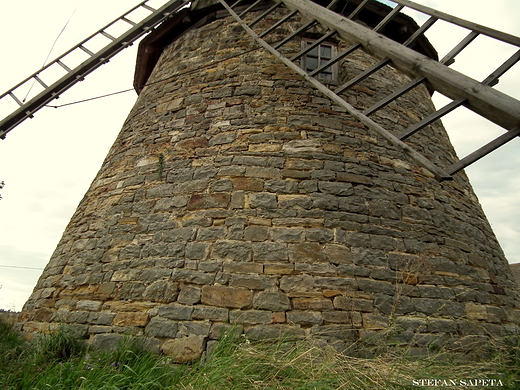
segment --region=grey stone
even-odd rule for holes
[[[374,304],[373,300],[357,298],[350,297],[344,296],[336,296],[333,301],[334,308],[347,311],[369,312],[373,312]]]
[[[76,304],[76,309],[82,311],[99,311],[101,307],[102,303],[103,302],[86,300],[84,301],[78,301]]]
[[[294,326],[281,324],[275,324],[273,325],[256,325],[249,328],[245,331],[246,338],[253,340],[277,340],[282,338],[288,341],[288,340],[301,339],[305,338],[305,331],[298,326]]]
[[[291,180],[274,180],[268,181],[264,184],[264,190],[279,194],[291,194],[298,193],[298,182]]]
[[[294,228],[270,228],[271,239],[274,241],[293,242],[299,242],[303,241],[304,235],[304,229]]]
[[[193,243],[189,243],[186,245],[185,252],[186,258],[190,259],[201,260],[206,259],[209,253],[209,249],[210,247],[208,243],[192,242]]]
[[[213,250],[213,254],[218,258],[225,260],[248,261],[251,259],[252,249],[252,245],[249,243],[241,241],[227,240],[223,240],[215,242]]]
[[[268,233],[269,231],[267,227],[261,226],[249,226],[245,228],[243,239],[249,241],[265,241],[268,237]]]
[[[311,328],[311,334],[318,337],[323,338],[327,340],[334,339],[352,341],[356,341],[358,338],[358,329],[353,329],[352,325],[344,324],[328,324]]]
[[[324,263],[320,264],[306,263],[297,263],[294,267],[295,271],[305,273],[312,274],[316,276],[336,276],[338,273],[336,265]]]
[[[428,315],[438,314],[438,312],[442,305],[442,301],[437,299],[423,298],[412,298],[412,302],[416,310],[416,311],[424,313]]]
[[[320,192],[341,196],[348,196],[352,195],[354,191],[352,183],[337,182],[333,182],[320,181],[318,184],[318,188]]]
[[[210,339],[217,340],[224,338],[237,339],[243,334],[243,327],[239,325],[235,324],[218,323],[214,323],[211,328],[209,336]]]
[[[118,297],[120,300],[131,299],[135,299],[140,298],[145,291],[146,287],[143,283],[137,282],[123,282],[121,287],[118,293]]]
[[[377,200],[369,203],[369,215],[376,217],[381,217],[390,219],[394,219],[396,220],[400,218],[400,211],[393,203],[386,201]]]
[[[156,280],[165,279],[170,277],[172,273],[172,269],[162,268],[145,268],[141,273],[139,279],[145,282],[156,281]]]
[[[259,243],[253,243],[253,257],[255,261],[288,261],[288,250],[286,245],[281,243],[273,242],[263,242]]]
[[[231,192],[233,189],[233,185],[231,180],[227,178],[223,178],[223,179],[216,180],[210,183],[210,187],[213,192]]]
[[[214,272],[214,273],[222,270],[222,262],[220,261],[215,261],[205,260],[207,261],[202,261],[198,262],[198,268],[200,271],[207,272]]]
[[[321,325],[323,322],[323,317],[320,312],[306,311],[301,311],[296,310],[292,311],[288,311],[286,314],[288,323],[292,323],[302,325]]]
[[[230,276],[229,286],[236,288],[245,288],[251,290],[262,290],[273,289],[276,287],[276,283],[277,279],[273,276],[253,275],[246,275],[236,274]]]
[[[201,290],[198,288],[190,286],[183,286],[181,289],[177,299],[179,303],[187,305],[193,305],[200,302],[201,296]]]
[[[368,212],[368,206],[364,198],[359,197],[355,196],[349,196],[345,197],[341,197],[338,201],[338,206],[339,210],[346,211],[354,213],[358,213],[367,214]]]
[[[313,204],[312,199],[307,195],[279,195],[278,197],[279,207],[283,209],[311,209]]]
[[[182,227],[184,228],[172,229],[167,231],[162,234],[162,240],[166,242],[173,242],[178,243],[179,241],[183,242],[193,240],[195,235],[196,231],[193,227]]]
[[[146,288],[143,294],[143,298],[147,300],[164,303],[175,301],[178,291],[178,284],[174,283],[165,280],[161,280],[153,283]]]
[[[182,168],[180,169],[176,169],[169,172],[167,176],[167,181],[171,183],[179,183],[183,182],[190,181],[193,179],[194,170],[191,168]]]
[[[245,205],[245,193],[242,191],[234,191],[232,194],[230,204],[230,209],[243,209]]]
[[[173,320],[190,320],[194,308],[190,306],[186,306],[178,304],[171,304],[166,306],[158,306],[158,316]]]
[[[311,197],[313,203],[313,207],[316,208],[326,210],[338,210],[339,206],[339,200],[337,196],[329,194],[312,194]]]
[[[179,329],[176,337],[195,336],[208,336],[212,324],[208,321],[184,321],[179,323]]]
[[[253,301],[253,308],[261,310],[269,310],[275,312],[281,312],[289,310],[291,306],[290,300],[286,294],[275,292],[262,291],[255,295]]]
[[[209,179],[201,179],[197,180],[191,180],[186,182],[182,182],[176,185],[173,191],[175,195],[182,194],[187,194],[200,193],[204,191],[208,187],[209,183]]]
[[[262,324],[272,324],[272,313],[268,311],[260,310],[248,310],[244,311],[238,310],[232,310],[229,314],[230,323],[235,324],[247,324],[251,325]]]
[[[177,333],[178,327],[178,323],[174,321],[159,317],[153,317],[145,327],[145,332],[148,336],[152,337],[156,337],[175,338]]]
[[[295,275],[293,276],[283,276],[280,282],[280,289],[286,292],[296,292],[296,291],[300,292],[309,291],[313,290],[314,286],[314,278],[309,275]]]
[[[122,344],[126,336],[119,334],[95,334],[90,345],[92,348],[103,351],[109,351],[114,350]]]
[[[216,167],[210,166],[202,166],[202,167],[195,169],[193,175],[193,179],[196,180],[211,178],[215,177],[216,176],[218,171]],[[210,139],[210,143],[211,145],[211,141]]]
[[[236,164],[250,166],[257,166],[264,167],[268,166],[268,160],[266,157],[250,156],[235,156],[233,159],[233,163]]]
[[[402,214],[403,218],[407,218],[416,221],[430,223],[432,222],[432,218],[430,214],[427,210],[418,207],[414,207],[410,205],[407,205],[402,208]]]
[[[430,332],[437,333],[458,333],[458,323],[455,321],[447,319],[442,319],[428,318],[427,330]]]
[[[362,291],[372,293],[381,293],[389,295],[393,295],[395,291],[395,287],[392,283],[380,281],[377,281],[369,279],[358,279],[357,281],[359,289]]]
[[[93,324],[100,325],[107,325],[105,326],[111,325],[116,314],[112,313],[91,313],[88,319],[88,322]]]
[[[192,318],[195,320],[208,320],[213,321],[228,322],[229,309],[209,306],[198,305],[193,308]]]
[[[247,86],[241,86],[236,88],[235,93],[235,95],[249,95],[254,96],[258,95],[262,92],[261,91],[260,87],[256,86],[249,86],[245,85]]]
[[[332,242],[334,239],[334,233],[332,230],[328,229],[318,228],[313,228],[315,229],[310,229],[306,230],[306,239],[310,241],[323,242]]]
[[[249,201],[251,208],[272,209],[277,209],[277,198],[275,194],[267,193],[251,193],[249,196]]]
[[[332,289],[349,290],[356,289],[359,284],[359,288],[363,290],[361,286],[361,280],[357,280],[353,278],[339,277],[322,277],[318,276],[314,278],[314,285],[316,288],[329,289],[334,290]]]
[[[226,228],[224,227],[208,227],[206,228],[200,228],[197,235],[196,239],[202,241],[210,241],[222,239],[225,237],[226,233]]]
[[[74,323],[83,324],[87,323],[89,318],[90,314],[89,312],[81,311],[75,311],[77,312],[70,313],[70,314],[67,319],[67,322]]]
[[[299,186],[299,192],[305,194],[314,193],[318,191],[318,181],[316,180],[303,180],[299,183],[298,188]]]
[[[211,273],[199,272],[186,269],[174,269],[172,276],[173,281],[182,281],[190,283],[198,284],[203,285],[211,284],[215,279],[215,275]]]

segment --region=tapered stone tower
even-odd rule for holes
[[[457,174],[453,181],[439,183],[434,177],[317,91],[277,59],[257,46],[234,20],[214,6],[180,12],[141,43],[135,82],[140,96],[93,183],[78,208],[22,312],[20,328],[29,333],[51,330],[64,323],[96,346],[107,346],[128,334],[142,337],[150,347],[178,357],[178,362],[197,358],[226,330],[234,327],[253,340],[282,335],[298,338],[311,337],[342,349],[392,328],[396,341],[421,350],[432,344],[462,349],[474,341],[518,332],[518,294],[508,264],[464,173]],[[376,121],[397,132],[434,111],[427,87],[419,87],[382,109]],[[390,66],[344,93],[349,103],[358,108],[370,107],[370,100],[387,94],[409,79]],[[415,137],[417,149],[439,164],[453,162],[455,153],[441,124],[433,124],[429,131]],[[363,67],[378,61],[358,50],[322,73],[327,84],[338,84],[357,75]],[[312,62],[349,44],[333,38],[303,59],[312,69]],[[321,30],[315,26],[283,48],[295,53]],[[417,28],[410,18],[401,16],[387,34],[394,37]],[[382,19],[378,12],[386,6],[374,4],[359,17],[364,24],[373,25]],[[431,56],[436,54],[425,39],[415,49]],[[295,17],[283,28],[296,30],[303,21]]]

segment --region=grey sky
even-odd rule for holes
[[[4,198],[0,203],[1,234],[0,241],[0,308],[20,310],[29,295],[61,236],[62,232],[94,177],[136,98],[136,94],[132,92],[112,97],[57,109],[45,108],[10,133],[6,140],[0,142],[0,179],[7,183],[1,192]],[[0,48],[3,60],[0,66],[0,93],[6,90],[41,67],[53,43],[67,21],[74,14],[51,56],[55,57],[135,5],[139,0],[113,0],[109,2],[98,0],[56,0],[45,2],[38,0],[5,3],[2,11],[5,16],[0,28]],[[509,145],[480,161],[468,170],[472,183],[510,262],[520,262],[520,177],[516,168],[520,165],[519,140],[514,140]],[[516,18],[520,13],[520,3],[516,0],[495,0],[492,7],[482,0],[417,0],[417,2],[519,36],[520,28]],[[136,44],[61,97],[55,104],[61,104],[131,88],[135,61]],[[443,121],[461,157],[503,131],[483,123],[471,113],[455,112]],[[481,80],[496,67],[494,63],[509,52],[492,43],[484,51],[473,51],[452,66]],[[442,54],[457,43],[457,32],[443,33],[431,30],[430,40]],[[496,87],[517,97],[520,90],[520,64]],[[161,0],[152,0],[153,5],[163,4]]]

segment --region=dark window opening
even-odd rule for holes
[[[333,44],[327,43],[322,43],[315,47],[302,57],[302,68],[308,73],[310,73],[332,59],[336,52],[336,48]],[[336,66],[332,64],[332,66],[325,68],[313,77],[329,80],[334,80],[336,77]],[[302,43],[302,50],[312,45],[315,42],[307,40],[303,40]]]

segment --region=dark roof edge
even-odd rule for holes
[[[216,19],[226,17],[227,13],[219,3],[204,8],[192,9],[185,8],[181,10],[150,33],[140,42],[137,55],[133,86],[139,95],[146,84],[164,48],[182,34],[190,29],[210,23]],[[389,38],[402,43],[412,35],[419,27],[411,17],[400,13],[391,21],[382,33]],[[390,12],[391,8],[376,1],[370,1],[359,15],[358,20],[373,28]],[[413,49],[431,58],[438,60],[437,52],[425,36],[421,35],[416,42]],[[340,0],[334,10],[348,16],[363,0]],[[322,6],[328,0],[313,0]],[[208,0],[203,2],[207,4]]]

